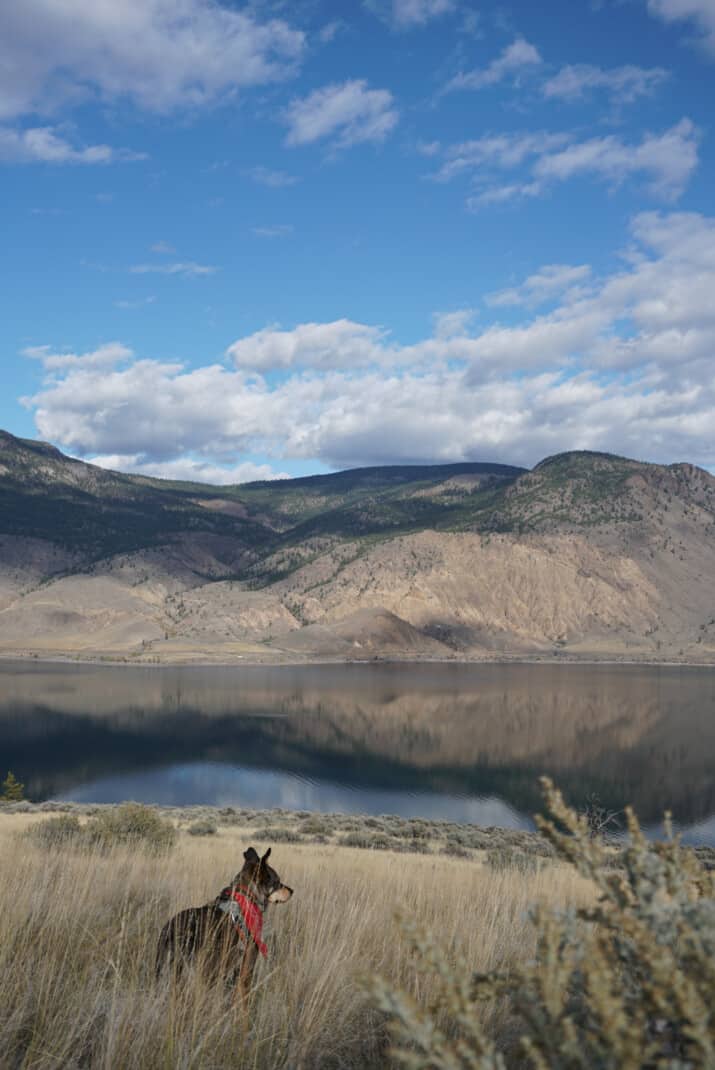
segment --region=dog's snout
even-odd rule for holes
[[[272,903],[280,903],[288,901],[293,894],[293,889],[285,885],[281,885],[268,896],[268,901]]]

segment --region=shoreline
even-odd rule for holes
[[[655,668],[698,668],[715,669],[715,655],[709,660],[670,657],[656,658],[623,654],[538,654],[508,653],[469,657],[440,658],[427,656],[402,656],[355,658],[321,656],[309,657],[260,657],[239,655],[211,658],[204,653],[172,656],[120,654],[104,654],[96,650],[85,654],[65,652],[6,651],[0,650],[0,663],[14,661],[44,664],[85,665],[114,667],[171,668],[262,668],[373,665],[455,665],[462,666],[505,665],[643,666]]]

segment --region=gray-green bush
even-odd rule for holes
[[[413,1070],[502,1070],[510,1066],[549,1070],[695,1070],[715,1067],[715,876],[672,836],[659,843],[648,843],[631,811],[626,812],[630,843],[621,851],[619,869],[609,864],[613,856],[606,844],[592,836],[587,819],[571,811],[547,779],[543,784],[549,818],[539,818],[539,827],[561,859],[572,864],[594,884],[599,896],[594,907],[558,912],[543,906],[532,912],[538,942],[535,958],[508,970],[477,975],[449,955],[442,943],[407,921],[403,926],[423,971],[430,976],[432,995],[426,1007],[378,977],[370,985],[378,1006],[388,1015],[398,1063]],[[508,1006],[515,1040],[505,1048],[485,1032],[480,1009],[484,1004]]]
[[[151,808],[137,803],[125,803],[117,807],[101,811],[88,821],[83,830],[83,839],[87,845],[101,850],[123,845],[128,845],[155,852],[166,851],[175,845],[177,835],[175,827],[164,819]]]
[[[215,823],[209,820],[197,820],[187,827],[187,834],[194,836],[211,836],[217,834],[217,827]]]
[[[79,842],[82,834],[82,827],[77,817],[69,814],[60,814],[32,825],[28,830],[27,834],[34,843],[45,848],[62,848]]]

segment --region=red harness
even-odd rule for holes
[[[229,898],[237,903],[242,918],[237,919],[232,911],[231,916],[236,928],[239,933],[245,930],[251,937],[255,943],[259,952],[265,957],[267,953],[267,945],[262,941],[263,913],[254,901],[239,890],[233,890],[229,888],[222,892],[221,898]]]

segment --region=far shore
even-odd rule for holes
[[[491,652],[481,655],[442,657],[405,653],[359,657],[332,656],[321,654],[300,656],[290,652],[268,650],[264,653],[234,654],[223,653],[213,656],[206,651],[191,651],[153,653],[139,652],[104,652],[96,650],[68,651],[23,650],[0,650],[0,662],[17,661],[45,663],[159,668],[176,667],[287,667],[333,665],[398,665],[403,664],[468,665],[472,666],[502,664],[525,665],[617,665],[688,668],[715,668],[715,651],[709,658],[673,655],[654,657],[646,653],[590,652],[586,653],[562,652],[557,653]]]

